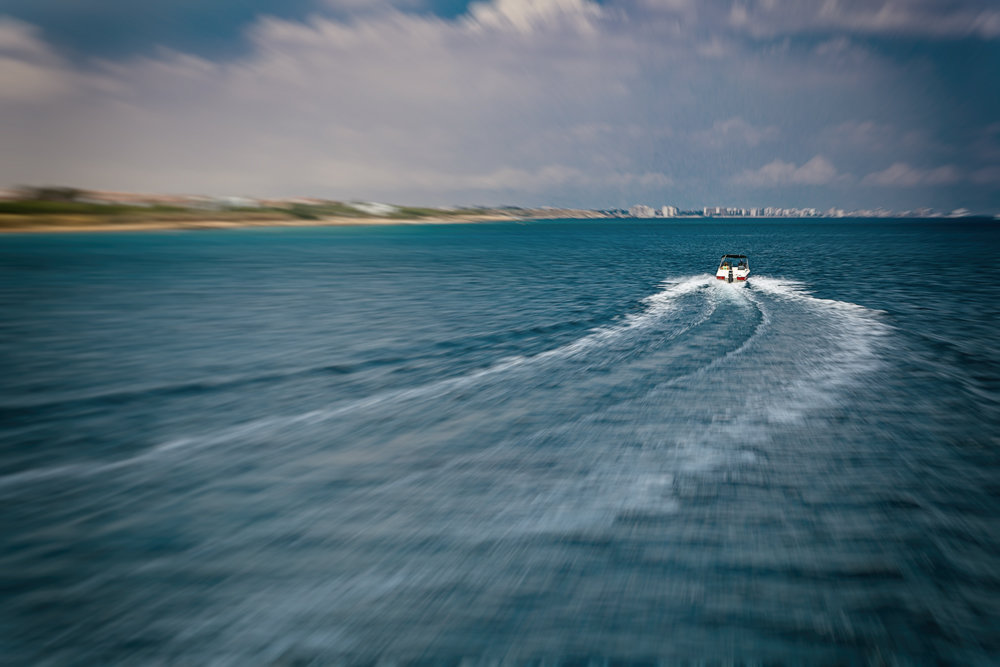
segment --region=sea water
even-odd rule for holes
[[[3,664],[249,664],[678,662],[868,664],[990,664],[1000,659],[1000,280],[989,272],[1000,249],[1000,225],[990,221],[699,220],[695,221],[547,221],[494,224],[3,236],[0,243],[0,658]],[[716,283],[713,272],[723,253],[747,253],[753,274],[745,288]]]

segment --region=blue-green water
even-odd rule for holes
[[[991,267],[1000,250],[1000,224],[983,221],[621,221],[1,237],[0,256],[0,662],[6,664],[294,664],[491,661],[689,661],[845,664],[988,664],[1000,661],[1000,285]],[[748,253],[754,274],[745,289],[717,284],[710,274],[724,252]]]

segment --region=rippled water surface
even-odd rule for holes
[[[552,222],[406,227],[0,237],[0,662],[7,664],[260,664],[497,661],[690,661],[846,664],[996,664],[1000,657],[1000,282],[976,267],[1000,251],[1000,225],[989,221],[873,221]],[[754,274],[745,288],[717,284],[710,273],[724,252],[748,253]]]

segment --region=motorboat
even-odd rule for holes
[[[716,274],[717,280],[722,280],[728,283],[743,284],[747,279],[750,272],[747,255],[735,254],[727,254],[722,256],[720,264]]]

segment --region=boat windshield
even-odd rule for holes
[[[727,269],[732,268],[748,268],[748,261],[746,255],[723,255],[720,265],[720,269],[723,268]]]

